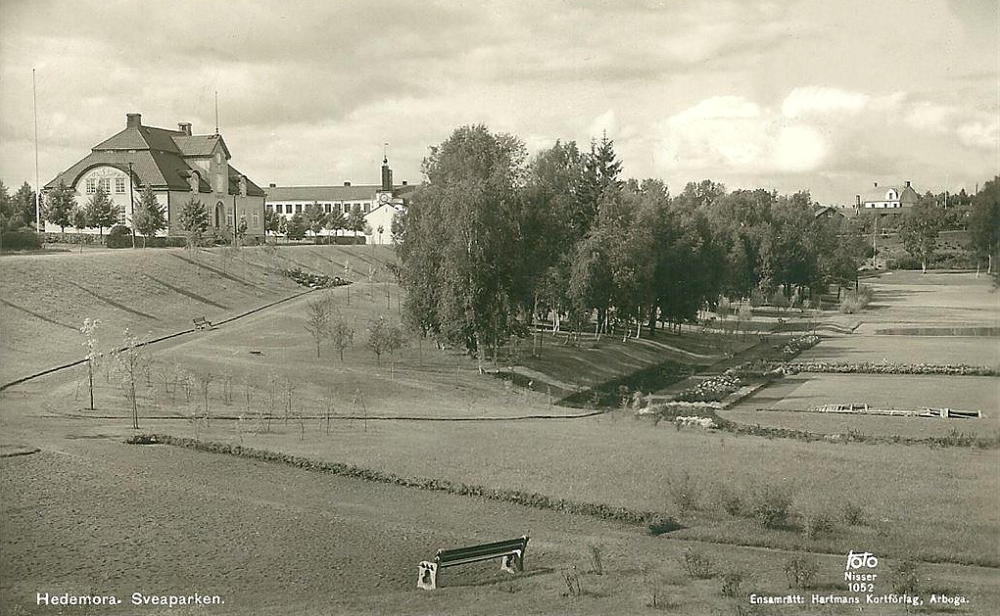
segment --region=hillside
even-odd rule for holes
[[[101,319],[102,346],[118,343],[125,326],[146,339],[189,329],[193,318],[202,317],[216,321],[279,301],[306,290],[281,274],[280,270],[297,268],[356,281],[365,280],[374,268],[378,280],[384,273],[384,263],[393,256],[388,248],[331,246],[283,246],[276,248],[257,247],[236,251],[225,249],[202,250],[194,253],[181,249],[107,250],[38,255],[11,255],[0,257],[0,382],[5,383],[52,366],[80,359],[84,354],[82,337],[77,331],[85,318]]]

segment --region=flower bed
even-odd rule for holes
[[[301,285],[313,288],[333,287],[351,284],[351,282],[338,277],[332,277],[320,274],[314,274],[306,272],[298,268],[295,269],[285,270],[281,273]]]
[[[882,363],[868,362],[852,363],[811,361],[786,364],[789,371],[817,373],[847,373],[870,374],[955,375],[966,376],[1000,376],[1000,369],[983,366],[976,366],[964,364],[928,364]]]

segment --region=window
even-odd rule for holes
[[[99,187],[106,193],[110,193],[110,178],[101,178],[99,181]]]
[[[326,203],[322,205],[324,205],[324,209],[325,213],[331,213],[331,205],[330,203]]]
[[[115,179],[115,192],[119,194],[125,193],[125,178],[119,177]]]
[[[367,203],[365,203],[363,209],[363,210],[365,213],[369,213],[369,204]]]
[[[260,222],[259,213],[255,210],[252,214],[252,227],[256,229],[260,227]]]
[[[265,210],[267,211],[271,211],[272,209],[272,208],[271,204],[265,204]]]
[[[126,223],[126,214],[124,210],[124,208],[119,208],[118,215],[118,224],[125,225]]]
[[[88,178],[86,181],[86,194],[94,194],[96,191],[96,178]]]
[[[293,206],[290,204],[286,204],[285,209],[285,210],[287,214],[291,214],[293,211]]]
[[[295,204],[295,213],[301,213],[302,211],[302,204]]]

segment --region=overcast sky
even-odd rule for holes
[[[172,128],[180,121],[192,121],[196,134],[214,131],[214,91],[219,91],[220,125],[236,166],[262,186],[377,182],[383,143],[387,142],[396,180],[420,181],[420,164],[429,146],[442,142],[458,126],[475,122],[521,137],[533,154],[560,139],[586,144],[604,130],[614,140],[627,177],[661,177],[676,194],[687,181],[710,178],[732,187],[765,187],[787,192],[808,188],[821,203],[847,203],[874,181],[894,184],[910,179],[918,190],[973,189],[1000,170],[1000,15],[995,0],[771,1],[439,1],[78,1],[0,0],[0,178],[10,187],[34,181],[31,69],[36,68],[40,173],[42,184],[87,154],[93,145],[124,128],[126,112],[141,112],[144,124]]]

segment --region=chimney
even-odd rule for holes
[[[276,183],[269,183],[269,188],[276,188]]]
[[[403,180],[402,183],[403,186],[407,186],[408,184],[409,183],[405,180]]]
[[[178,124],[179,131],[183,133],[187,136],[192,136],[192,124],[188,122],[182,122]]]
[[[878,187],[878,183],[876,180],[874,183],[874,187],[876,188]]]
[[[126,127],[129,128],[137,127],[141,126],[141,114],[137,113],[128,113]]]
[[[905,186],[906,188],[910,188],[911,187],[911,183],[908,179],[906,182],[905,180]]]
[[[861,207],[861,197],[860,195],[856,195],[856,207],[859,208]]]
[[[351,185],[352,184],[348,181],[346,181],[342,184],[346,187],[350,187]]]

